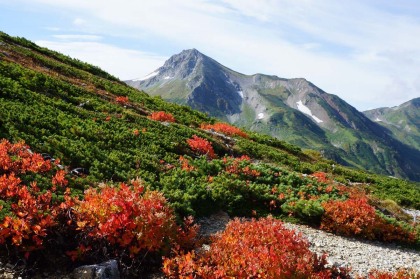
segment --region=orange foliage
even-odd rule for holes
[[[367,278],[370,279],[411,279],[420,278],[420,272],[413,270],[399,269],[401,270],[395,271],[397,272],[382,271],[374,270],[370,272],[369,273]],[[356,279],[361,279],[366,277],[362,277],[360,276]]]
[[[218,132],[222,133],[228,136],[239,136],[244,138],[248,138],[248,135],[240,129],[231,125],[225,123],[207,124],[203,123],[202,125],[201,123],[201,129],[209,130],[211,129]]]
[[[212,146],[210,142],[203,138],[193,135],[193,137],[192,138],[187,140],[188,145],[189,145],[192,150],[193,151],[198,153],[202,155],[206,155],[210,158],[214,158],[216,157]]]
[[[324,172],[316,172],[311,175],[316,178],[318,182],[323,183],[328,183],[332,181],[328,178],[326,173]]]
[[[46,172],[51,169],[51,165],[50,161],[44,160],[41,154],[29,152],[29,147],[22,142],[13,144],[8,141],[3,139],[0,143],[0,173],[15,173],[36,172]]]
[[[188,159],[182,156],[181,157],[180,155],[179,160],[181,164],[181,169],[186,171],[189,172],[195,170],[195,168],[193,166],[189,165],[189,163]]]
[[[389,223],[376,214],[374,207],[368,204],[367,198],[351,198],[345,201],[333,200],[323,203],[323,206],[325,211],[321,221],[321,229],[342,235],[349,236],[358,235],[368,239],[376,239],[386,241],[401,241],[410,243],[415,241],[415,233],[407,231],[400,227]]]
[[[57,185],[63,187],[67,185],[68,184],[68,180],[65,178],[66,172],[63,170],[58,170],[55,175],[52,179],[52,183],[54,186]]]
[[[198,254],[191,252],[184,254],[180,254],[173,258],[164,260],[163,272],[171,278],[285,278],[332,278],[333,274],[340,278],[347,278],[346,272],[325,268],[326,257],[319,258],[309,250],[309,243],[293,231],[286,229],[280,221],[269,217],[258,220],[243,221],[236,219],[228,224],[226,230],[215,237],[209,251]]]
[[[223,161],[226,166],[225,171],[232,174],[241,175],[241,174],[247,176],[256,177],[260,176],[260,172],[256,170],[251,168],[249,165],[243,166],[241,166],[241,162],[245,161],[250,162],[250,157],[246,156],[248,155],[244,155],[238,158],[229,158],[225,157],[224,156]]]
[[[151,119],[156,121],[167,122],[176,122],[176,121],[174,117],[171,113],[169,113],[162,111],[156,111],[158,112],[154,112],[148,117]]]
[[[134,180],[131,186],[121,182],[120,187],[104,186],[99,190],[91,188],[85,191],[84,200],[79,202],[75,207],[76,223],[79,230],[88,237],[88,242],[92,242],[96,240],[105,240],[116,249],[116,253],[121,250],[128,249],[130,255],[134,256],[140,252],[160,250],[166,248],[167,243],[172,244],[181,238],[183,244],[193,240],[198,229],[189,222],[187,228],[182,235],[183,230],[175,224],[175,215],[162,194],[156,191],[146,191],[140,181]]]
[[[80,201],[71,197],[69,188],[63,189],[68,184],[65,171],[59,170],[54,175],[51,171],[50,161],[43,160],[41,155],[32,153],[23,143],[11,144],[3,139],[0,143],[0,198],[10,207],[4,218],[0,219],[0,244],[10,244],[17,247],[16,251],[25,252],[25,257],[29,257],[29,252],[43,248],[46,237],[51,236],[52,229],[59,230],[70,230],[77,229],[81,235],[82,240],[76,250],[66,253],[74,260],[89,252],[96,253],[103,250],[90,248],[98,244],[116,254],[122,255],[126,253],[134,256],[142,252],[157,251],[162,252],[169,251],[172,246],[178,249],[193,249],[198,229],[191,218],[186,218],[184,226],[176,225],[174,213],[161,193],[154,191],[146,191],[140,182],[136,180],[129,186],[123,183],[118,187],[107,186],[86,190],[84,200]],[[19,174],[28,172],[41,173],[50,176],[51,185],[49,189],[41,191],[35,181],[28,186],[22,184]],[[65,201],[61,202],[52,197],[57,188],[61,190],[58,194],[63,195]]]
[[[332,200],[323,204],[325,211],[322,219],[321,228],[326,230],[335,232],[335,233],[348,236],[360,234],[370,239],[374,238],[373,230],[372,230],[375,224],[376,216],[375,209],[367,203],[367,199],[351,199],[343,201]]]
[[[53,185],[50,190],[41,192],[35,181],[30,183],[30,186],[22,185],[18,174],[30,172],[37,173],[48,173],[51,169],[50,161],[45,161],[40,154],[32,153],[27,146],[23,143],[12,144],[6,140],[0,141],[0,175],[0,199],[10,203],[11,205],[11,214],[4,217],[0,222],[0,245],[10,241],[12,245],[19,247],[19,250],[28,252],[42,248],[44,238],[48,235],[48,230],[56,225],[56,219],[60,212],[68,208],[64,203],[60,203],[52,199],[52,194],[55,190],[55,184],[63,187],[68,184],[65,176],[65,172],[61,170],[56,173],[52,180]],[[70,191],[66,191],[64,194],[66,201],[69,197]]]
[[[119,96],[117,97],[116,97],[115,101],[118,103],[123,104],[128,103],[129,99],[128,97],[124,96]]]

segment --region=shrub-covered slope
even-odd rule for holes
[[[333,167],[334,162],[322,159],[316,152],[302,152],[301,149],[274,138],[249,132],[249,138],[239,137],[233,139],[199,127],[203,123],[214,123],[215,119],[210,118],[185,106],[174,105],[131,88],[98,68],[38,46],[22,38],[13,38],[1,32],[0,43],[0,80],[1,84],[0,107],[0,137],[16,142],[23,140],[36,151],[49,154],[53,157],[61,159],[64,165],[70,169],[81,167],[90,172],[85,180],[97,182],[106,180],[123,181],[138,176],[157,187],[161,186],[158,182],[163,174],[162,170],[170,164],[178,163],[180,155],[195,155],[189,147],[186,140],[195,135],[208,139],[212,143],[218,157],[248,155],[255,161],[283,168],[298,176],[302,173],[310,174],[316,171],[334,172],[337,180],[370,183],[372,191],[378,190],[379,195],[386,196],[393,192],[390,197],[408,206],[420,207],[417,184],[401,180],[379,176],[338,166]],[[165,111],[172,114],[177,121],[174,123],[162,123],[148,118],[149,114],[157,111]]]
[[[190,215],[206,215],[219,210],[227,211],[231,216],[247,216],[260,217],[269,214],[323,227],[334,232],[386,241],[417,242],[415,228],[406,223],[410,218],[399,210],[399,205],[420,209],[419,185],[411,182],[372,174],[343,167],[334,162],[323,159],[317,152],[307,151],[270,137],[242,130],[208,117],[187,107],[168,103],[157,97],[152,97],[128,86],[98,68],[37,46],[27,40],[0,33],[0,138],[3,138],[0,148],[0,245],[17,246],[13,255],[29,257],[29,263],[37,262],[40,255],[30,256],[42,248],[66,251],[70,258],[87,262],[94,256],[101,258],[118,255],[121,263],[135,259],[141,265],[143,257],[167,255],[172,247],[190,247],[194,229],[184,231],[174,221]],[[349,212],[355,205],[365,208],[363,212]],[[333,225],[339,218],[344,225],[337,227]],[[92,251],[92,247],[102,247],[101,252]],[[355,220],[346,220],[346,216],[354,216]],[[380,232],[384,227],[389,233],[385,234]],[[149,263],[159,262],[155,257]]]

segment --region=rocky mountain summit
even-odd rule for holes
[[[168,101],[189,106],[225,121],[250,130],[267,134],[297,145],[303,148],[316,149],[325,157],[343,164],[397,177],[420,181],[420,150],[416,150],[418,141],[415,133],[411,141],[402,141],[403,136],[396,137],[390,130],[353,107],[335,95],[327,93],[304,78],[286,79],[264,74],[244,75],[226,67],[195,49],[183,51],[167,60],[164,65],[143,78],[125,82],[136,88],[144,90],[152,96],[159,96]],[[419,116],[416,114],[413,121],[418,123]]]

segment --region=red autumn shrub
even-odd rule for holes
[[[64,171],[60,170],[51,178],[51,188],[42,192],[35,181],[31,182],[29,186],[23,185],[19,175],[23,173],[41,173],[50,177],[51,162],[44,160],[40,154],[32,153],[29,149],[23,142],[13,144],[4,139],[0,143],[0,175],[0,199],[5,203],[10,205],[10,209],[2,213],[4,219],[0,219],[0,244],[10,243],[18,248],[19,251],[28,252],[43,248],[43,242],[50,229],[56,226],[56,220],[61,211],[68,208],[65,204],[52,199],[52,195],[56,190],[56,185],[63,187],[67,185]],[[69,191],[67,189],[64,194],[66,201],[69,197]]]
[[[154,112],[148,117],[151,119],[156,121],[165,122],[176,122],[176,121],[174,117],[171,113],[169,113],[162,111],[156,111],[158,112]]]
[[[117,103],[124,104],[128,103],[129,99],[128,97],[124,96],[117,96],[115,100]]]
[[[261,175],[260,171],[255,170],[251,164],[251,158],[246,155],[244,155],[238,158],[232,158],[225,157],[223,158],[223,162],[225,165],[225,171],[228,173],[238,175],[242,175],[250,177],[257,177]]]
[[[52,183],[55,187],[57,184],[58,186],[63,187],[67,185],[68,184],[68,180],[65,177],[66,173],[67,175],[66,171],[62,170],[58,170],[52,179]]]
[[[347,236],[360,235],[370,239],[374,238],[373,228],[375,224],[376,216],[375,210],[372,206],[368,204],[367,199],[350,199],[343,201],[333,200],[323,203],[323,206],[325,211],[321,223],[321,229],[334,232],[338,234]]]
[[[413,279],[420,278],[420,272],[413,270],[399,269],[401,270],[395,271],[397,272],[382,271],[376,270],[370,271],[367,278],[370,279]],[[361,279],[366,277],[359,276],[357,279]]]
[[[193,137],[192,138],[187,140],[187,142],[192,151],[196,152],[201,155],[206,155],[210,158],[214,158],[216,157],[212,146],[210,142],[203,138],[193,135]]]
[[[198,254],[192,252],[185,254],[180,254],[173,258],[164,260],[163,272],[171,278],[285,278],[332,278],[333,273],[338,276],[334,278],[347,278],[346,272],[324,268],[326,261],[325,257],[319,258],[309,250],[309,243],[293,230],[286,229],[280,221],[269,217],[258,220],[244,221],[236,219],[228,224],[225,231],[214,238],[209,250]]]
[[[368,204],[367,198],[353,198],[343,201],[333,200],[323,203],[323,206],[325,211],[321,221],[321,229],[346,236],[352,236],[357,235],[369,239],[376,239],[384,241],[399,241],[411,243],[415,241],[415,233],[405,230],[401,227],[391,224],[376,214],[374,207]]]
[[[108,248],[114,249],[115,253],[120,254],[127,249],[132,257],[142,252],[149,251],[151,252],[160,250],[169,249],[171,244],[175,244],[181,237],[184,244],[194,239],[197,228],[191,225],[191,221],[188,221],[188,227],[185,232],[176,224],[174,212],[169,206],[166,200],[162,194],[156,191],[151,191],[145,190],[141,183],[137,180],[132,182],[132,186],[121,183],[119,187],[114,187],[106,185],[98,189],[89,189],[85,191],[84,200],[78,202],[75,208],[76,223],[78,228],[87,239],[86,247],[93,244],[95,241],[99,242],[104,241],[109,244]]]
[[[203,123],[202,125],[201,123],[201,129],[209,130],[211,129],[218,132],[222,133],[228,136],[239,136],[244,138],[248,138],[248,135],[240,129],[231,125],[225,123],[207,124]]]
[[[181,157],[180,155],[179,160],[181,164],[181,169],[186,171],[189,172],[195,170],[195,167],[190,165],[188,159],[182,156]]]
[[[332,181],[328,178],[326,173],[324,172],[316,172],[311,175],[316,178],[318,182],[323,183],[328,183]]]
[[[38,172],[46,172],[51,169],[51,165],[50,161],[44,160],[41,154],[31,152],[28,146],[21,142],[13,144],[8,141],[4,139],[0,141],[0,174],[22,173],[31,172],[37,173]]]

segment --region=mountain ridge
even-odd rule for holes
[[[404,143],[414,147],[420,151],[420,98],[416,98],[403,103],[399,106],[389,107],[385,107],[362,112],[373,121],[388,129],[392,135]]]
[[[420,152],[395,138],[389,130],[371,120],[362,113],[335,95],[327,93],[304,78],[287,79],[259,73],[251,75],[244,75],[225,66],[195,49],[191,49],[172,56],[162,66],[153,72],[154,76],[143,80],[125,81],[131,86],[145,91],[153,96],[159,96],[168,101],[189,106],[225,121],[257,132],[261,132],[298,145],[303,148],[313,148],[320,151],[328,158],[336,160],[344,164],[398,177],[408,177],[415,180],[420,180],[420,168],[414,163],[420,159]]]

